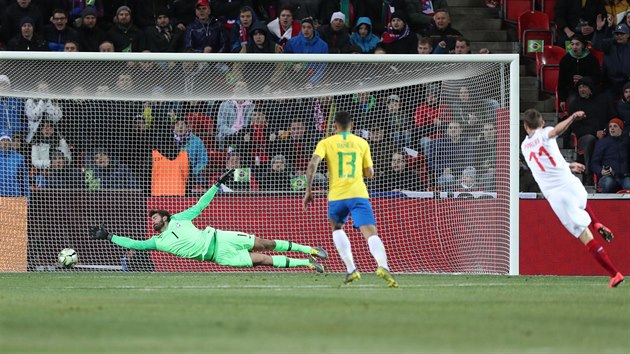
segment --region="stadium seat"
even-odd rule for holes
[[[531,11],[533,8],[533,0],[504,0],[503,3],[504,13],[504,17],[505,21],[513,23],[518,23],[519,16],[525,12]]]
[[[550,20],[550,22],[553,22],[555,17],[555,13],[554,6],[556,2],[556,0],[538,0],[540,5],[541,12],[543,12],[547,14]]]
[[[587,48],[597,59],[601,67],[602,64],[603,66],[603,61],[604,53],[592,47],[591,43],[590,42],[587,46]]]
[[[536,52],[536,71],[541,84],[540,87],[542,91],[549,93],[555,93],[557,89],[559,66],[560,61],[567,53],[565,49],[561,47],[552,45],[544,45],[542,51],[543,52]]]
[[[554,43],[555,34],[550,27],[549,18],[547,14],[537,11],[529,11],[519,15],[518,26],[518,32],[522,45],[522,55],[532,58],[535,58],[537,52],[541,51],[540,45],[550,45]],[[542,42],[538,45],[535,45],[536,41]]]

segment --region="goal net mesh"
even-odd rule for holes
[[[327,249],[330,257],[323,262],[329,272],[346,272],[334,246],[327,217],[327,169],[323,162],[314,178],[315,202],[305,211],[302,207],[306,167],[318,141],[334,133],[334,112],[349,111],[355,120],[353,132],[370,143],[376,178],[366,181],[377,221],[378,234],[384,242],[391,272],[464,273],[508,273],[510,261],[509,162],[509,63],[431,62],[305,62],[302,58],[283,63],[252,59],[248,62],[163,59],[139,61],[111,54],[101,60],[55,56],[49,60],[3,59],[0,63],[0,111],[1,128],[0,195],[0,271],[61,271],[56,256],[63,248],[74,248],[80,261],[71,271],[244,271],[211,263],[182,259],[157,251],[130,251],[107,241],[89,239],[88,226],[104,224],[111,233],[143,241],[157,234],[147,217],[150,209],[165,209],[175,214],[193,205],[221,174],[233,167],[237,172],[194,223],[200,230],[206,227],[250,233],[266,239],[280,239]],[[346,227],[358,269],[369,273],[377,267],[366,243],[350,217]],[[300,270],[257,267],[257,271],[296,271]],[[302,258],[306,255],[288,253],[290,257]]]

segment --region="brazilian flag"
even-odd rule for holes
[[[235,169],[234,176],[234,181],[237,182],[250,182],[251,177],[251,173],[250,168],[237,168],[239,169]]]
[[[291,186],[294,191],[302,190],[306,188],[306,177],[305,175],[301,175],[291,179]]]
[[[543,52],[544,42],[543,40],[528,40],[527,47],[527,49],[528,53],[537,52]]]

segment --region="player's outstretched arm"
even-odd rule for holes
[[[218,190],[220,185],[226,182],[231,177],[235,170],[236,169],[230,169],[216,180],[213,186],[200,198],[196,204],[182,212],[179,213],[172,216],[172,219],[177,220],[192,220],[198,216],[208,206],[215,196]]]
[[[120,246],[131,249],[140,250],[156,250],[157,248],[155,241],[153,238],[146,240],[141,241],[132,239],[125,237],[115,235],[106,229],[102,223],[100,226],[92,226],[89,230],[91,239],[107,239]]]
[[[563,134],[574,121],[575,119],[580,120],[586,118],[585,112],[581,111],[577,111],[572,114],[566,119],[558,123],[549,133],[548,137],[553,138],[557,137]]]

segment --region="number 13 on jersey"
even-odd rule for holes
[[[338,152],[338,163],[339,161],[338,170],[338,174],[340,178],[354,178],[356,173],[356,152]]]

